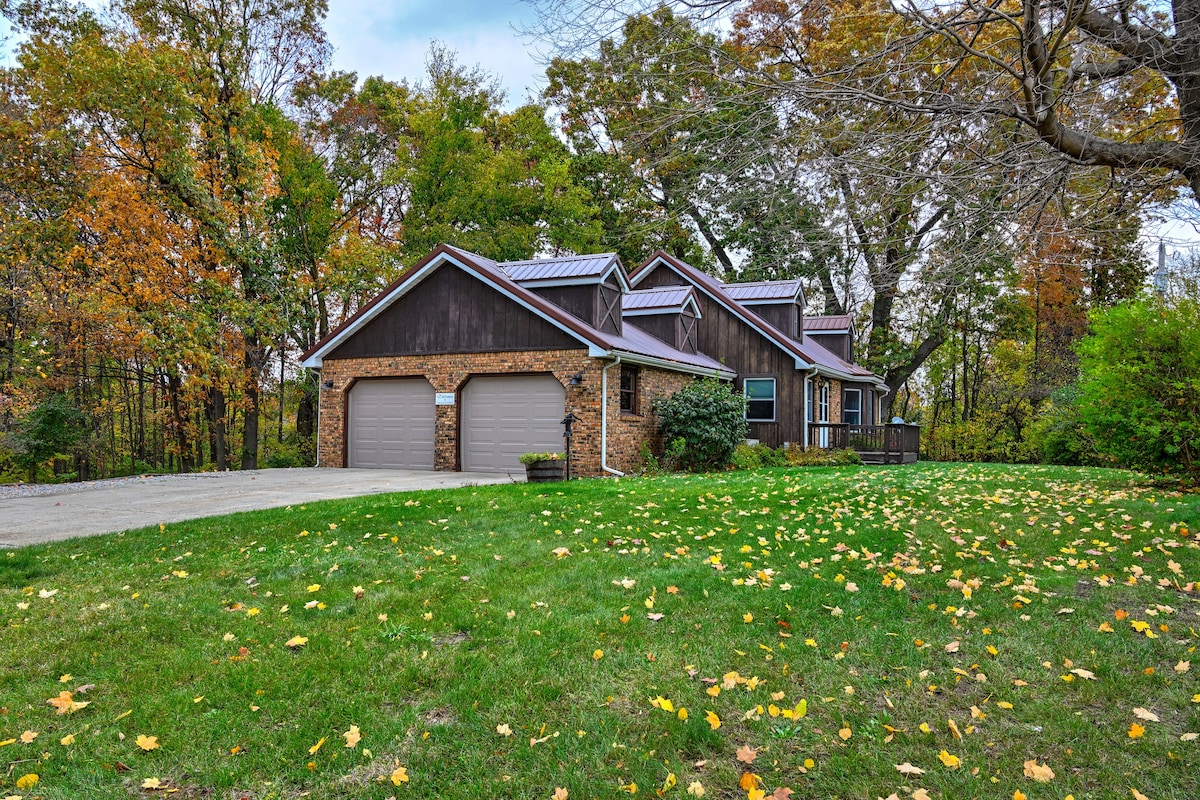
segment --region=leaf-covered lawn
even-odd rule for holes
[[[704,796],[828,798],[1137,798],[1192,800],[1200,795],[1200,496],[1172,493],[1116,471],[920,464],[903,467],[767,471],[710,476],[489,487],[323,503],[0,553],[0,797],[121,798],[136,796],[283,798]]]

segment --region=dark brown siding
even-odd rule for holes
[[[679,316],[677,320],[678,338],[677,349],[685,352],[696,353],[698,349],[697,344],[697,319],[695,313],[689,309],[685,309]]]
[[[850,338],[848,334],[819,334],[810,332],[808,335],[817,343],[828,350],[846,361],[853,362],[852,355],[852,349],[850,343]]]
[[[579,285],[575,286],[531,287],[530,290],[576,317],[590,325],[596,325],[598,311],[596,286],[589,286]]]
[[[641,289],[653,288],[661,286],[680,286],[688,284],[678,274],[666,266],[661,264],[652,269],[649,274],[639,280],[636,288]]]
[[[801,442],[803,433],[803,372],[796,369],[795,359],[703,293],[697,295],[701,311],[697,340],[698,350],[720,361],[738,373],[737,387],[741,389],[743,377],[776,377],[776,423],[750,423],[749,436],[777,448],[786,442]]]
[[[748,308],[760,316],[789,337],[796,338],[799,332],[798,325],[799,314],[797,305],[793,303],[781,303],[777,304],[755,304]]]
[[[640,329],[675,348],[677,331],[676,320],[677,314],[655,314],[653,315],[640,315],[630,318],[627,323]]]
[[[597,303],[597,317],[591,324],[603,331],[620,335],[622,331],[621,300],[623,293],[620,286],[608,283],[599,285],[599,295]]]
[[[325,358],[332,359],[403,355],[531,350],[578,349],[579,342],[542,318],[515,303],[480,281],[451,266],[442,266]]]

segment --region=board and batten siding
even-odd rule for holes
[[[804,373],[796,369],[794,358],[715,301],[699,288],[695,295],[702,315],[697,324],[697,349],[737,372],[736,386],[741,390],[744,378],[771,377],[776,378],[776,421],[769,423],[749,423],[749,436],[773,447],[803,442]],[[639,289],[686,284],[676,272],[660,264],[637,283]]]
[[[555,326],[473,277],[455,268],[443,266],[435,271],[326,357],[330,359],[365,358],[394,355],[413,355],[530,350],[576,349],[580,344]]]

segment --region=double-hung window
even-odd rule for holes
[[[776,378],[746,378],[743,383],[745,396],[747,400],[746,420],[753,422],[775,422],[776,398]]]
[[[620,384],[619,388],[620,410],[622,414],[638,414],[638,370],[633,367],[622,366],[620,373]]]
[[[843,423],[855,425],[861,424],[862,414],[862,389],[845,389],[843,396]]]

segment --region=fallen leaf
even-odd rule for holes
[[[738,761],[748,764],[752,763],[756,759],[758,752],[756,749],[748,745],[742,745],[736,752],[736,757]]]
[[[394,786],[399,786],[403,783],[409,782],[409,777],[407,773],[407,769],[403,766],[399,766],[391,773],[390,780]]]
[[[1145,732],[1145,728],[1137,723],[1132,723],[1127,733],[1129,738],[1138,738],[1143,736]]]
[[[60,739],[60,745],[65,746],[71,746],[74,742],[76,737],[75,734],[68,734]]]
[[[1130,790],[1134,800],[1150,800],[1147,796],[1138,791],[1137,789],[1130,787]]]
[[[56,708],[56,714],[61,715],[73,713],[89,705],[90,701],[75,701],[72,696],[72,692],[63,690],[57,697],[48,699],[46,702]]]
[[[690,783],[687,788],[687,794],[694,797],[703,797],[705,794],[705,790],[700,781],[697,780]]]
[[[288,648],[296,649],[302,647],[307,644],[309,638],[297,635],[288,640],[285,644]]]
[[[597,661],[604,657],[604,651],[601,649],[595,649],[592,655],[593,659]]]
[[[1194,741],[1200,738],[1200,733],[1190,732],[1189,733],[1185,733],[1180,736],[1180,741],[1191,742],[1189,741]]]
[[[1187,673],[1190,669],[1190,661],[1181,660],[1175,665],[1174,670],[1178,673]]]
[[[1146,721],[1159,722],[1160,718],[1155,714],[1144,708],[1138,707],[1133,709],[1133,715],[1139,719]]]
[[[946,653],[957,653],[960,647],[960,643],[957,639],[945,645],[944,649]]]
[[[509,737],[514,735],[512,730],[508,723],[501,723],[496,726],[496,732],[500,735],[505,737]]]
[[[705,717],[706,720],[709,724],[712,730],[720,729],[722,723],[718,715],[710,710],[706,712]]]
[[[562,787],[556,787],[552,797],[555,800],[568,800],[569,795],[568,790]]]
[[[26,730],[21,734],[19,738],[22,743],[27,744],[32,743],[41,733],[30,730]]]
[[[904,762],[903,764],[894,765],[896,770],[902,774],[907,775],[920,775],[925,774],[925,770],[915,766],[908,762]]]
[[[1095,675],[1091,671],[1080,668],[1069,670],[1073,674],[1087,680],[1095,680]]]
[[[148,752],[159,748],[160,746],[157,739],[157,736],[148,736],[141,734],[137,734],[136,741],[137,746],[143,750]]]
[[[30,789],[39,782],[39,776],[35,773],[28,773],[18,778],[15,784],[17,789],[24,790]]]
[[[849,740],[853,735],[852,731],[848,724],[844,724],[844,725],[838,732],[838,736],[844,741]]]
[[[939,760],[946,766],[952,769],[958,769],[961,765],[961,759],[955,755],[951,754],[943,748],[938,755]]]
[[[341,734],[346,741],[345,747],[351,749],[355,748],[361,739],[361,734],[358,726],[352,724],[347,732]]]
[[[1051,768],[1046,764],[1039,764],[1037,759],[1031,759],[1023,762],[1025,776],[1039,782],[1048,782],[1053,779],[1055,775]]]
[[[319,751],[326,741],[326,737],[322,737],[319,741],[308,749],[308,752],[311,756]]]

